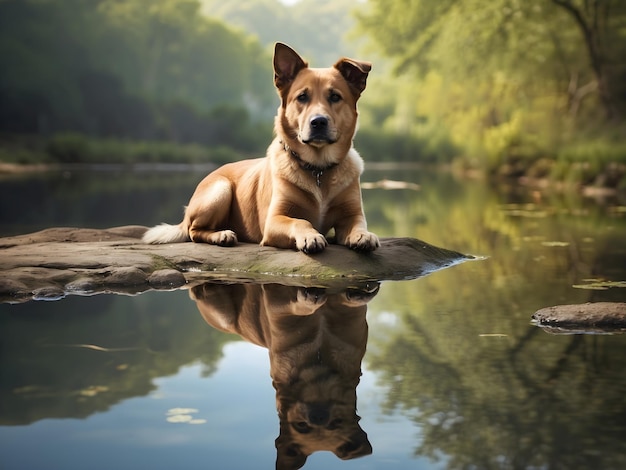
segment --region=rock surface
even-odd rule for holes
[[[250,244],[240,244],[234,248],[192,243],[148,245],[141,242],[141,237],[147,228],[140,226],[126,226],[108,229],[66,228],[53,228],[30,234],[0,239],[0,302],[22,302],[30,300],[55,300],[71,294],[80,295],[113,292],[134,294],[153,289],[169,290],[189,287],[208,280],[230,282],[273,282],[289,285],[344,288],[372,281],[414,279],[444,268],[475,258],[456,252],[436,247],[420,240],[409,238],[389,238],[381,240],[381,247],[373,253],[359,253],[342,246],[332,245],[319,254],[309,255],[300,252]]]
[[[614,302],[598,302],[592,303],[554,306],[540,309],[532,315],[532,321],[550,333],[561,334],[586,333],[620,333],[626,331],[626,303]]]

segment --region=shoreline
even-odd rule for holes
[[[547,177],[535,177],[526,175],[514,176],[503,176],[496,173],[490,175],[487,171],[474,168],[468,168],[460,170],[452,164],[444,164],[436,165],[417,162],[381,162],[366,162],[366,170],[375,172],[380,171],[416,169],[424,168],[430,170],[451,172],[457,177],[470,180],[487,179],[496,184],[509,184],[537,191],[576,192],[584,197],[598,199],[626,197],[626,175],[622,177],[619,187],[591,184],[583,184],[579,182]],[[57,171],[118,171],[123,169],[139,172],[211,172],[220,165],[216,163],[169,163],[165,162],[107,163],[75,163],[71,164],[63,163],[18,163],[0,162],[0,178],[31,173],[41,173]]]

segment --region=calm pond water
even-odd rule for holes
[[[370,229],[382,236],[411,236],[460,252],[489,256],[486,260],[469,262],[410,281],[382,283],[378,291],[338,293],[302,292],[292,287],[208,284],[192,290],[122,295],[71,296],[59,301],[0,305],[0,469],[256,469],[297,467],[309,453],[304,469],[624,469],[626,463],[626,335],[552,335],[530,324],[530,317],[539,307],[591,301],[626,301],[626,288],[606,286],[605,281],[626,281],[626,208],[618,203],[603,204],[573,195],[548,195],[505,188],[495,192],[483,181],[457,181],[448,174],[406,171],[368,171],[362,180],[399,179],[419,184],[421,190],[363,190]],[[201,173],[178,171],[123,171],[111,168],[100,171],[70,171],[0,179],[0,235],[26,233],[52,226],[104,227],[177,221]],[[312,316],[287,315],[287,301],[309,308],[316,300],[322,307]],[[237,323],[243,338],[214,328],[232,323],[233,310],[246,310]],[[291,428],[280,421],[287,416],[298,424]],[[272,355],[264,346],[271,337]],[[324,345],[310,349],[314,339]]]

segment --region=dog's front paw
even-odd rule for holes
[[[353,288],[348,288],[345,293],[346,304],[352,306],[358,306],[367,304],[371,299],[377,295],[380,287],[380,282],[369,282],[361,286]]]
[[[356,232],[358,233],[351,234],[347,241],[347,245],[348,247],[357,251],[369,252],[374,250],[380,246],[379,238],[374,234],[370,232]]]
[[[296,239],[296,245],[297,249],[307,254],[317,253],[325,249],[328,243],[325,237],[321,234],[315,231],[311,231],[304,235],[300,236]]]
[[[212,234],[210,239],[210,243],[220,246],[228,247],[229,246],[235,246],[238,242],[236,234],[231,230],[224,230],[222,231],[217,231]]]
[[[301,287],[303,288],[298,288],[297,294],[297,298],[298,302],[311,306],[315,306],[318,307],[322,305],[326,302],[327,298],[325,289],[312,287],[307,288]]]
[[[324,289],[316,288],[306,288],[300,287],[297,291],[297,296],[294,302],[291,303],[291,309],[290,313],[297,316],[306,316],[314,314],[321,307],[326,303],[327,297]]]

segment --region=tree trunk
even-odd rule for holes
[[[606,2],[586,2],[585,13],[578,8],[569,0],[552,0],[554,4],[561,7],[572,16],[581,31],[589,57],[591,68],[596,78],[598,93],[607,119],[612,120],[616,120],[620,118],[619,113],[615,105],[606,66],[606,58],[602,44],[602,18],[606,18],[608,13],[603,10],[608,7]]]

